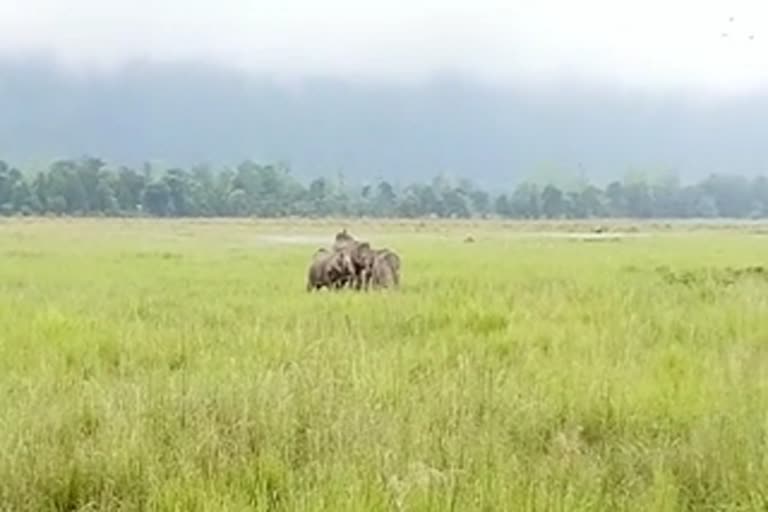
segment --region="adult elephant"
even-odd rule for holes
[[[358,290],[364,287],[367,288],[375,255],[374,251],[368,242],[357,240],[345,230],[336,234],[335,240],[333,246],[333,251],[347,254],[354,268],[353,276],[349,284]]]
[[[350,276],[354,274],[354,267],[350,258],[349,254],[342,251],[331,251],[321,248],[314,255],[308,271],[307,282],[306,291],[319,290],[325,287],[330,289],[339,288],[341,283]]]
[[[348,242],[354,242],[355,238],[347,232],[346,228],[339,232],[335,236],[335,244],[344,244]]]
[[[401,262],[399,256],[393,251],[385,249],[376,250],[373,262],[371,266],[370,284],[376,289],[382,288],[399,287]]]
[[[376,254],[368,242],[363,242],[355,241],[345,249],[350,256],[354,269],[355,275],[355,279],[353,284],[356,289],[360,290],[361,288],[368,289],[372,273],[372,269]]]
[[[389,265],[392,270],[394,282],[395,286],[399,286],[401,265],[401,259],[397,253],[389,249],[384,248],[375,251],[376,253],[376,258],[385,261]]]

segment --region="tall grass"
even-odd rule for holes
[[[403,259],[403,289],[396,292],[306,294],[303,287],[308,259],[317,243],[274,243],[269,226],[244,223],[43,221],[0,224],[0,418],[0,510],[435,510],[764,510],[768,503],[768,276],[754,271],[726,281],[711,278],[715,271],[768,264],[768,243],[747,233],[671,234],[601,243],[556,238],[510,237],[508,228],[475,226],[476,244],[461,244],[465,229],[443,225],[437,233],[400,226],[350,226],[351,231],[399,251]],[[331,240],[335,227],[308,225],[303,232]],[[684,280],[666,279],[659,266],[690,276]]]

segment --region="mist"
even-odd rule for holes
[[[666,170],[690,180],[716,171],[749,175],[768,172],[768,153],[758,139],[768,127],[768,65],[761,57],[768,49],[768,33],[758,32],[767,9],[756,1],[701,5],[691,2],[633,4],[595,0],[575,4],[550,0],[533,5],[497,1],[358,4],[341,0],[323,3],[231,0],[227,2],[140,1],[124,4],[78,0],[66,3],[36,0],[24,4],[0,3],[0,157],[23,162],[91,154],[113,161],[131,163],[152,160],[183,164],[199,162],[232,163],[245,158],[288,162],[299,175],[340,172],[362,179],[383,176],[393,179],[427,177],[442,172],[468,176],[491,185],[518,181],[536,173],[578,173],[600,182],[635,169]]]

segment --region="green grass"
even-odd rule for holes
[[[766,510],[768,495],[768,273],[731,271],[768,263],[768,239],[748,229],[692,232],[679,229],[603,242],[531,234],[529,227],[488,223],[361,223],[349,225],[351,232],[398,251],[403,259],[403,289],[396,292],[307,294],[304,289],[307,262],[320,240],[329,245],[340,222],[13,221],[0,225],[0,510],[299,510],[306,511],[635,510]],[[469,229],[477,243],[461,243]]]

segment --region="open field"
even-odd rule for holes
[[[0,221],[0,510],[298,510],[305,511],[636,510],[766,510],[768,503],[768,225],[757,223],[709,224],[612,222],[602,236],[593,235],[589,224],[461,222],[30,220]],[[354,234],[398,251],[403,259],[403,289],[391,292],[306,294],[304,287],[309,256],[345,224]],[[461,243],[469,232],[477,242]]]

